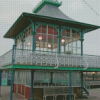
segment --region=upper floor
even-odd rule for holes
[[[57,25],[41,23],[36,23],[36,29],[35,27],[36,33],[36,35],[35,33],[33,37],[33,30],[32,25],[29,25],[26,29],[16,36],[15,41],[16,49],[30,50],[34,50],[33,49],[38,52],[47,52],[58,53],[59,51],[59,53],[76,54],[80,54],[81,56],[81,38],[82,38],[81,34],[80,29],[78,29],[62,26],[60,31],[62,32],[60,34],[59,30],[59,26]]]
[[[34,10],[35,13],[22,13],[21,15],[12,26],[4,36],[5,38],[9,38],[14,39],[14,43],[13,48],[12,50],[8,52],[4,55],[0,57],[0,66],[3,66],[11,64],[23,65],[52,66],[56,68],[56,69],[59,67],[73,67],[84,68],[91,67],[95,68],[96,67],[100,67],[100,63],[99,61],[100,57],[99,56],[95,56],[83,55],[83,48],[84,34],[93,30],[100,28],[100,26],[93,25],[84,23],[78,22],[70,18],[60,11],[58,7],[62,4],[57,1],[49,0],[42,0],[42,1]]]

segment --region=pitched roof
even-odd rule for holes
[[[49,16],[50,17],[63,19],[68,20],[74,21],[74,20],[64,14],[58,7],[53,5],[45,4],[36,14],[40,15]]]

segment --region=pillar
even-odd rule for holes
[[[1,96],[1,88],[2,76],[2,70],[0,70],[0,98]]]
[[[83,98],[83,72],[81,72],[81,98]]]
[[[15,61],[14,57],[15,45],[13,45],[12,52],[12,64],[14,64],[14,59]]]
[[[81,56],[83,56],[83,44],[84,38],[83,40],[84,34],[82,30],[81,31]],[[81,98],[83,98],[83,72],[81,72]],[[83,66],[82,66],[80,67],[85,67]]]
[[[31,70],[31,95],[30,100],[33,100],[33,86],[34,88],[33,84],[34,76],[34,72],[35,71]]]
[[[11,69],[11,85],[10,96],[10,100],[14,100],[12,99],[13,95],[13,81],[14,73],[14,69]]]
[[[51,86],[53,82],[53,72],[51,72]]]
[[[72,71],[71,70],[69,71],[70,75],[70,100],[73,98],[71,98],[72,92]]]
[[[61,26],[59,26],[59,37],[58,35],[59,39],[59,47],[58,51],[60,54],[61,50],[61,36],[62,38],[61,33]]]

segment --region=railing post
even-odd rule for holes
[[[71,98],[72,92],[72,70],[69,71],[70,77],[70,100],[73,98]]]
[[[15,52],[14,51],[15,49],[15,45],[13,45],[12,52],[12,64],[14,64],[15,59],[14,58],[15,53],[14,55]]]
[[[2,70],[0,70],[0,98],[1,96],[1,88],[2,76]]]
[[[30,100],[33,100],[33,87],[35,86],[33,86],[34,74],[34,70],[31,70],[31,96]]]
[[[10,96],[10,100],[12,100],[13,94],[13,81],[14,73],[14,69],[11,69],[11,85]]]

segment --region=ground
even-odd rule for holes
[[[10,100],[10,86],[2,86],[1,89],[1,95],[0,100]],[[17,94],[13,93],[13,100],[27,100],[21,95]]]
[[[84,99],[76,99],[79,100],[100,100],[100,88],[95,88],[97,89],[90,89],[90,96],[88,98]],[[1,89],[1,95],[0,100],[10,100],[10,86],[2,86]],[[13,93],[13,100],[26,100],[22,95]]]

